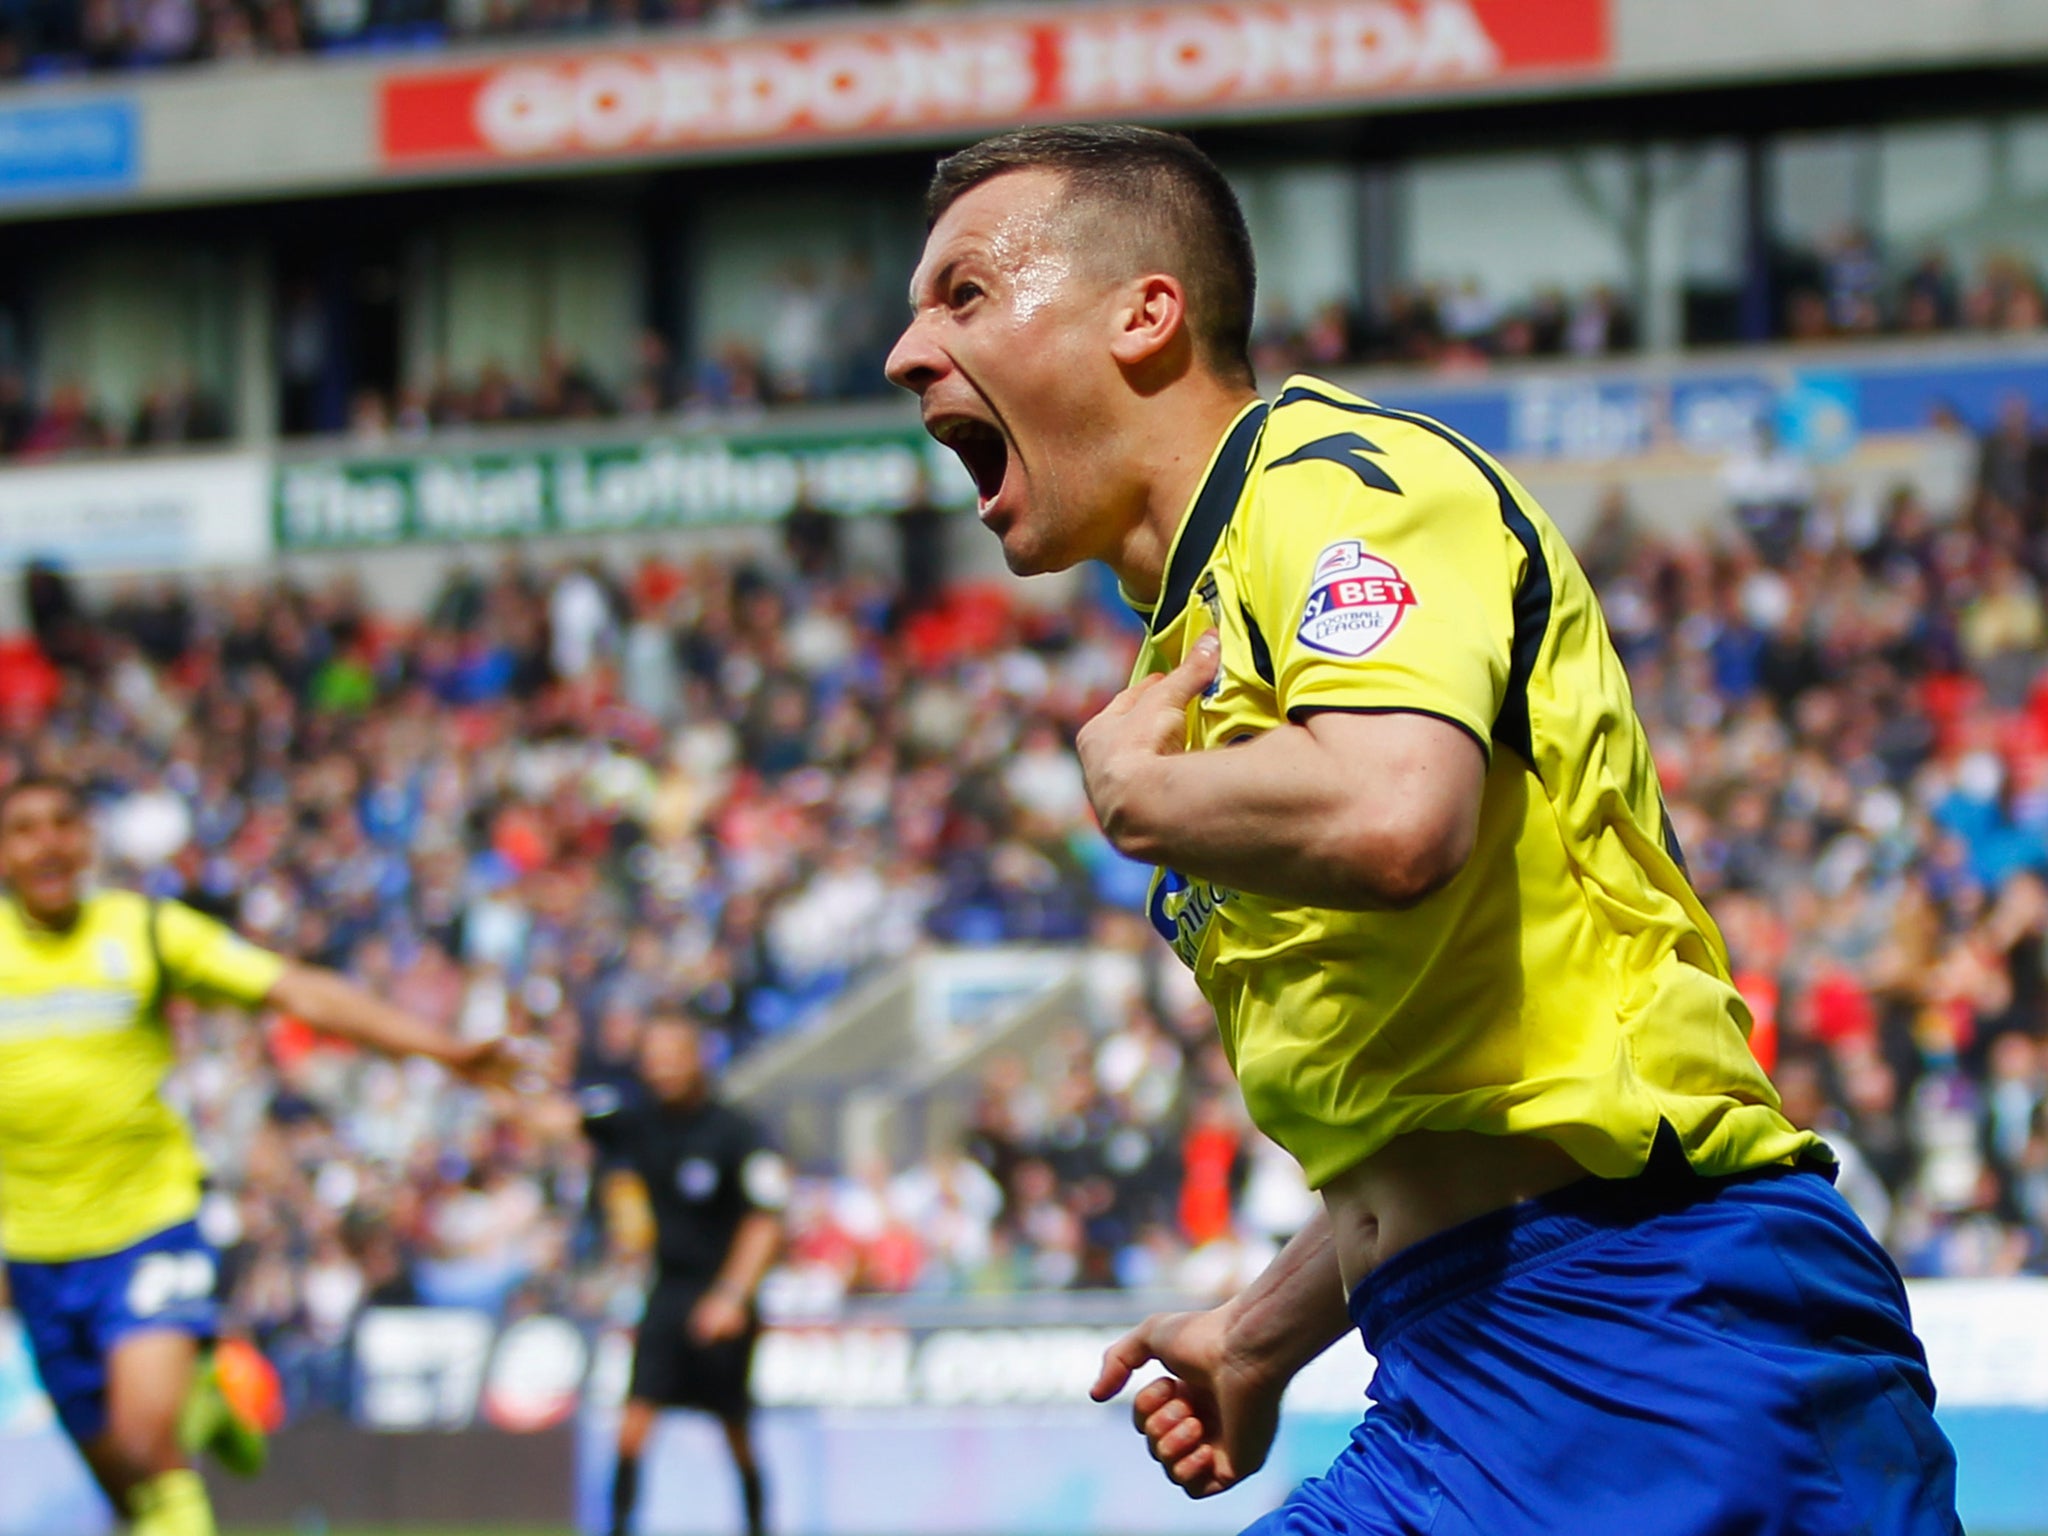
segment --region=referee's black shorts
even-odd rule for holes
[[[703,1410],[726,1418],[740,1415],[750,1407],[749,1374],[759,1331],[758,1319],[750,1310],[747,1329],[738,1337],[707,1346],[698,1343],[688,1332],[691,1313],[710,1287],[696,1281],[659,1280],[650,1292],[636,1341],[628,1396],[667,1407]]]

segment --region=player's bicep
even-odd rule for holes
[[[1421,712],[1397,711],[1371,716],[1325,710],[1308,716],[1305,728],[1341,774],[1369,824],[1398,833],[1390,842],[1383,834],[1374,840],[1374,872],[1383,875],[1390,847],[1397,853],[1416,890],[1433,890],[1463,867],[1475,844],[1489,757],[1465,729]]]
[[[1457,488],[1448,493],[1419,490],[1399,496],[1361,486],[1336,465],[1311,461],[1268,472],[1317,479],[1307,494],[1290,486],[1288,505],[1311,515],[1276,520],[1255,556],[1250,585],[1271,648],[1276,698],[1282,715],[1298,724],[1318,712],[1411,713],[1434,717],[1463,730],[1486,754],[1508,683],[1512,637],[1512,573],[1498,512]]]

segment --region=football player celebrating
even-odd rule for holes
[[[1249,360],[1254,260],[1244,218],[1223,175],[1186,140],[1140,128],[1035,128],[994,138],[941,162],[928,194],[929,234],[889,376],[919,396],[927,429],[956,450],[978,485],[981,518],[1022,575],[1103,561],[1148,626],[1133,684],[1079,734],[1084,783],[1107,836],[1155,868],[1151,916],[1211,1000],[1252,1117],[1299,1161],[1325,1209],[1243,1293],[1217,1310],[1155,1317],[1109,1350],[1096,1394],[1106,1400],[1150,1359],[1168,1370],[1134,1395],[1136,1423],[1173,1482],[1198,1498],[1234,1485],[1265,1459],[1288,1378],[1352,1323],[1378,1360],[1373,1407],[1327,1476],[1302,1485],[1258,1530],[1278,1536],[1497,1536],[1505,1532],[1951,1535],[1955,1469],[1896,1269],[1833,1188],[1827,1147],[1788,1122],[1744,1038],[1749,1021],[1717,930],[1689,884],[1647,742],[1590,584],[1547,517],[1499,465],[1443,425],[1300,376],[1262,399]]]
[[[162,1009],[172,994],[286,1012],[318,1030],[388,1054],[426,1056],[475,1082],[508,1085],[520,1074],[516,1055],[497,1043],[466,1043],[379,1000],[339,975],[266,952],[189,907],[123,891],[87,889],[95,849],[82,794],[69,780],[29,775],[0,790],[0,1220],[10,1292],[48,1395],[107,1497],[140,1536],[212,1536],[213,1512],[190,1455],[209,1448],[233,1471],[257,1471],[265,1449],[258,1427],[224,1400],[206,1352],[216,1333],[216,1259],[195,1224],[203,1171],[188,1129],[160,1094],[175,1054]]]

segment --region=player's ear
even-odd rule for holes
[[[1150,273],[1130,280],[1113,306],[1111,349],[1116,361],[1125,368],[1141,368],[1186,344],[1186,294],[1180,279],[1165,273]]]

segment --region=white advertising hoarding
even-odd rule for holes
[[[1942,1408],[2012,1408],[2048,1410],[2048,1278],[2012,1278],[1918,1282],[1908,1286],[1913,1322],[1924,1346]]]
[[[0,556],[11,569],[42,557],[74,570],[103,572],[181,570],[253,565],[265,561],[273,551],[268,507],[271,471],[267,458],[253,453],[130,457],[119,461],[10,468],[0,472]]]

